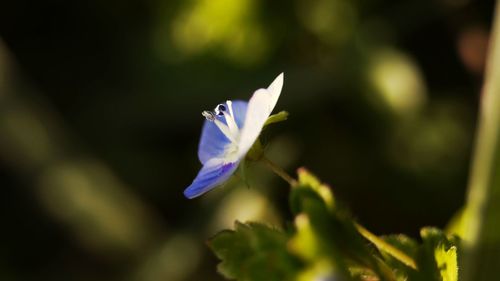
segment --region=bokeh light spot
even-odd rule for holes
[[[350,39],[357,25],[357,11],[355,6],[350,1],[338,0],[302,0],[297,2],[297,13],[304,26],[316,35],[321,41],[334,46],[345,42]]]
[[[393,112],[401,114],[406,114],[414,112],[421,108],[424,104],[427,98],[427,90],[422,76],[419,69],[412,59],[406,55],[394,50],[384,49],[373,54],[371,67],[369,71],[370,80],[380,97]]]
[[[175,48],[180,54],[186,57],[190,57],[211,51],[218,56],[240,65],[253,65],[262,61],[269,52],[270,38],[263,25],[257,18],[258,14],[257,2],[249,0],[197,0],[185,8],[172,22],[170,30],[161,29],[156,36],[168,36],[168,32]],[[160,46],[157,50],[169,51]],[[163,40],[154,40],[159,43]]]

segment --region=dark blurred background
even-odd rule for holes
[[[182,193],[198,172],[197,145],[203,119],[200,112],[228,99],[248,99],[256,88],[265,87],[281,72],[285,72],[285,85],[276,109],[290,111],[289,121],[276,125],[265,134],[267,156],[291,172],[303,165],[332,186],[334,192],[361,222],[377,234],[403,232],[415,236],[423,225],[443,226],[463,204],[494,1],[450,0],[374,0],[370,1],[328,0],[261,1],[245,0],[133,1],[36,1],[18,0],[0,2],[0,280],[222,280],[216,273],[216,260],[203,242],[220,229],[231,227],[234,220],[258,220],[282,226],[288,217],[286,184],[257,164],[250,166],[248,187],[238,179],[196,200],[186,200]]]

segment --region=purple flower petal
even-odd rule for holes
[[[217,158],[213,158],[206,163],[199,172],[197,176],[191,185],[185,189],[184,194],[187,198],[191,199],[201,195],[207,192],[226,181],[234,172],[238,166],[239,162],[231,163],[224,163],[223,159]]]
[[[206,120],[204,123],[200,140],[198,151],[198,156],[201,163],[204,164],[209,160],[213,158],[220,158],[223,154],[226,147],[230,142],[230,141],[220,130],[213,122]],[[237,101],[232,101],[232,105],[234,116],[237,126],[241,129],[245,120],[246,112],[248,103],[245,101],[235,100]],[[218,119],[225,124],[227,124],[223,116],[217,116]]]

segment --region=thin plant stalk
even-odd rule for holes
[[[490,39],[489,53],[487,57],[487,63],[482,95],[478,128],[476,138],[475,148],[471,171],[465,217],[464,249],[465,248],[463,264],[464,281],[489,280],[498,280],[498,271],[500,267],[500,3],[497,1],[493,26]]]

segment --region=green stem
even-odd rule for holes
[[[262,156],[259,160],[262,162],[276,174],[288,183],[292,187],[296,185],[297,181],[287,173],[280,167],[270,160],[264,156]]]
[[[469,190],[465,214],[465,230],[464,239],[465,253],[463,261],[463,269],[464,275],[462,279],[468,281],[475,280],[498,280],[498,271],[500,263],[500,228],[498,227],[500,218],[500,93],[500,2],[497,2],[493,26],[490,38],[490,44],[489,48],[478,123],[475,148],[469,185]]]
[[[359,233],[366,239],[375,245],[379,250],[384,252],[390,255],[404,264],[416,270],[417,270],[417,266],[415,261],[410,257],[400,250],[394,247],[383,240],[371,232],[361,225],[355,222],[355,226]]]

